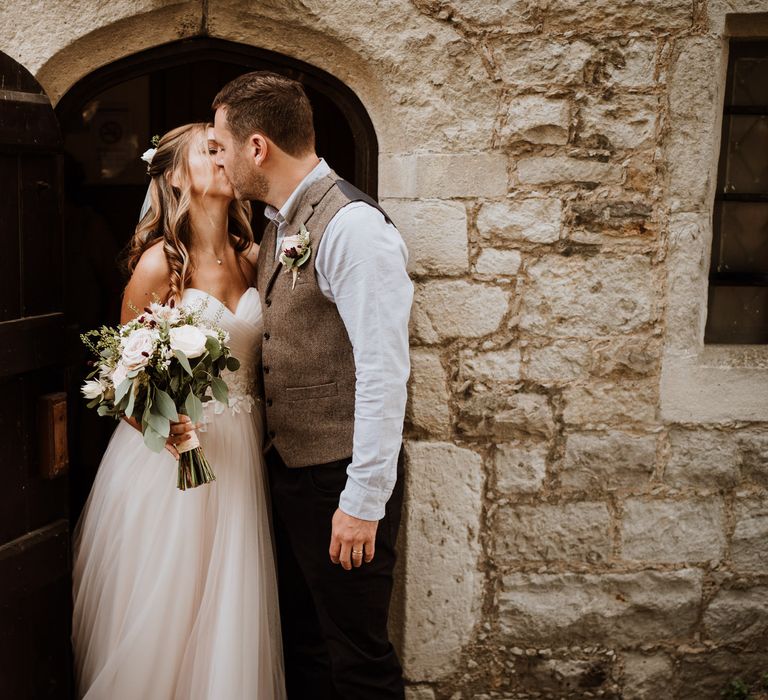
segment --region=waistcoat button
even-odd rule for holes
[[[271,299],[267,298],[265,301],[265,305],[268,307],[270,307],[272,302],[271,303]]]
[[[263,369],[264,374],[268,374],[270,369],[268,366],[264,366]]]
[[[265,340],[269,340],[270,336],[269,332],[265,332],[263,336]]]
[[[266,401],[266,405],[270,407],[274,404],[273,403],[272,399],[267,399]]]

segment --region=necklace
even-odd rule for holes
[[[223,262],[222,258],[218,257],[214,252],[210,251],[202,251],[213,256],[219,266],[223,264]]]

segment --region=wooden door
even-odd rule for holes
[[[36,79],[12,58],[0,53],[0,695],[4,698],[67,698],[70,694],[71,561],[68,516],[66,369],[71,346],[65,326],[61,178],[61,134],[52,106]]]

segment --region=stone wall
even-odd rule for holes
[[[728,35],[767,35],[768,0],[454,0],[327,0],[75,3],[7,2],[0,9],[0,48],[32,68],[55,100],[81,76],[114,59],[160,42],[203,33],[272,49],[308,61],[338,76],[360,95],[375,125],[380,142],[380,196],[409,243],[416,292],[412,331],[412,377],[407,427],[407,507],[402,537],[401,584],[393,630],[401,642],[410,700],[484,700],[510,698],[719,698],[722,686],[738,673],[752,680],[768,668],[768,348],[703,347],[702,337]]]

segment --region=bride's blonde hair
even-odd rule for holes
[[[203,149],[208,150],[208,130],[212,125],[208,123],[193,123],[172,129],[160,139],[149,167],[150,183],[150,208],[138,224],[127,248],[126,267],[129,273],[133,272],[143,253],[158,240],[162,239],[164,253],[170,268],[169,293],[166,301],[172,297],[178,301],[191,280],[192,269],[189,251],[191,186],[187,156],[189,148],[198,139]],[[251,204],[234,199],[229,206],[229,231],[234,240],[234,249],[239,255],[248,250],[253,241],[253,235],[250,223]],[[171,184],[171,178],[174,174],[178,186]]]

